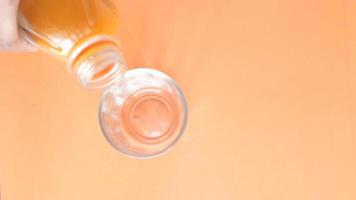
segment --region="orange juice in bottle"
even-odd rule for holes
[[[110,0],[21,0],[19,8],[19,22],[25,35],[33,42],[42,49],[68,60],[68,69],[84,86],[90,89],[99,89],[107,87],[114,83],[123,71],[124,67],[121,55],[115,37],[118,31],[118,14],[115,6]]]
[[[19,10],[19,24],[26,39],[34,45],[45,51],[67,60],[68,71],[88,89],[99,89],[103,91],[99,112],[99,119],[102,130],[106,138],[115,148],[128,155],[136,157],[149,157],[159,155],[172,147],[180,137],[185,129],[187,117],[187,107],[184,95],[174,80],[164,73],[155,70],[142,68],[127,71],[125,66],[117,40],[119,22],[117,9],[112,1],[108,0],[21,0]]]

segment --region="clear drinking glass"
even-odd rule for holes
[[[177,84],[167,74],[151,69],[142,68],[127,71],[117,38],[119,22],[116,4],[109,0],[21,0],[19,10],[19,24],[26,39],[31,43],[45,51],[60,57],[67,61],[67,69],[86,89],[103,91],[99,112],[99,119],[101,127],[107,139],[115,148],[128,155],[139,157],[155,156],[167,150],[179,139],[185,128],[187,117],[187,105],[183,94]]]
[[[112,145],[122,152],[131,156],[140,157],[154,156],[166,151],[176,143],[185,129],[187,117],[187,108],[183,94],[175,82],[170,77],[163,73],[155,70],[142,68],[128,71],[123,78],[121,84],[115,86],[105,92],[102,98],[99,114],[100,122],[102,128],[105,135]]]

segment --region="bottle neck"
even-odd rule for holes
[[[108,88],[120,79],[126,70],[126,67],[118,44],[114,38],[109,36],[97,36],[86,40],[81,44],[75,47],[70,54],[69,59],[68,67],[68,71],[86,88],[90,90],[102,90]]]

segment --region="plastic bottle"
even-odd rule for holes
[[[186,125],[187,115],[187,108],[184,96],[177,84],[167,74],[151,69],[142,68],[127,71],[117,38],[119,22],[117,9],[112,1],[108,0],[21,0],[19,10],[19,24],[26,39],[33,44],[43,50],[67,60],[67,69],[84,87],[90,90],[103,90],[99,112],[99,120],[105,136],[112,145],[123,153],[136,157],[151,157],[164,152],[175,144],[183,132]]]

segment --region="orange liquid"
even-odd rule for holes
[[[97,35],[117,35],[118,19],[117,11],[114,4],[108,0],[20,0],[20,23],[26,34],[28,34],[35,43],[46,50],[63,57],[67,57],[75,46],[83,42],[88,38]]]

